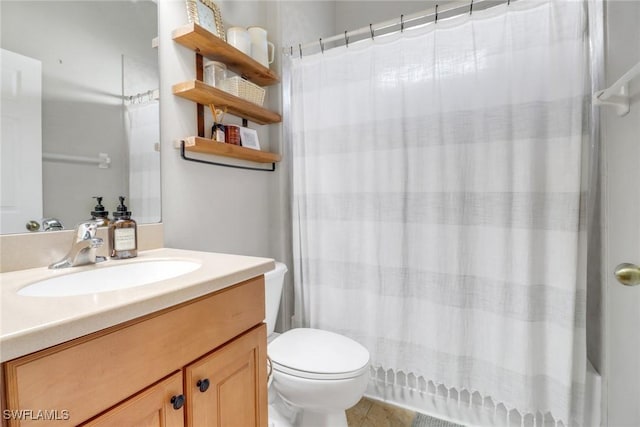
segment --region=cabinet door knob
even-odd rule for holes
[[[171,402],[174,409],[176,410],[181,409],[185,402],[185,398],[184,395],[180,394],[181,395],[172,396],[170,402]]]
[[[202,380],[198,380],[197,384],[196,384],[200,391],[200,392],[204,392],[207,391],[210,385],[210,381],[208,379],[204,379]]]

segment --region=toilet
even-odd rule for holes
[[[269,427],[347,427],[345,410],[353,406],[361,399],[367,386],[369,375],[369,354],[367,349],[352,339],[333,332],[309,328],[296,328],[280,334],[274,333],[274,329],[280,301],[284,278],[288,268],[282,263],[276,261],[276,268],[265,274],[265,284],[266,318],[268,338],[268,355],[271,361],[272,373],[269,384]]]

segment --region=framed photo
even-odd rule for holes
[[[212,0],[186,0],[186,5],[188,17],[190,23],[196,23],[218,37],[225,41],[226,41],[226,35],[218,6]]]
[[[241,146],[257,150],[260,150],[260,147],[257,132],[256,130],[244,127],[240,127],[240,134]]]

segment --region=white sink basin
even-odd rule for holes
[[[17,293],[22,296],[45,297],[55,297],[84,295],[125,289],[149,284],[177,277],[191,272],[199,268],[201,264],[193,261],[177,260],[151,260],[147,261],[99,267],[39,281],[20,289]]]

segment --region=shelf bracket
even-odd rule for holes
[[[203,137],[205,136],[205,127],[204,106],[198,103],[196,107],[197,120],[198,136]],[[204,79],[204,67],[203,56],[196,52],[195,58],[196,66],[196,78],[201,81]]]
[[[621,117],[629,113],[630,109],[629,86],[627,82],[621,86],[617,94],[608,96],[607,98],[603,97],[605,90],[601,90],[595,93],[594,94],[593,99],[594,105],[606,105],[615,107],[617,115]]]
[[[275,162],[271,164],[271,168],[269,169],[237,165],[227,164],[198,159],[186,156],[185,143],[183,139],[180,143],[180,151],[181,157],[185,160],[205,164],[227,167],[239,169],[260,171],[267,172],[271,172],[275,171],[276,167]]]

